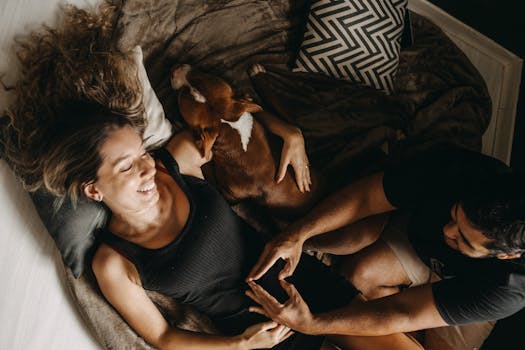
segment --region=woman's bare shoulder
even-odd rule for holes
[[[104,243],[100,245],[95,254],[92,261],[92,269],[99,284],[104,283],[108,283],[112,284],[122,280],[124,278],[140,285],[140,281],[138,273],[133,263],[121,254],[108,245]]]
[[[184,130],[176,134],[175,134],[166,146],[166,148],[171,154],[177,162],[181,173],[198,177],[203,178],[201,167],[211,159],[206,159],[196,146],[195,140],[192,134],[189,130]]]

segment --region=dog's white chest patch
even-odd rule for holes
[[[221,119],[221,122],[228,124],[234,129],[238,131],[239,133],[243,149],[246,153],[250,138],[252,133],[253,125],[253,116],[248,112],[244,112],[238,120],[234,122],[226,121],[228,120]]]

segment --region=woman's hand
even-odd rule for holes
[[[308,306],[294,286],[284,280],[280,280],[281,285],[290,298],[283,304],[280,303],[261,286],[254,282],[248,282],[250,289],[245,294],[261,306],[252,306],[249,310],[266,316],[279,323],[297,331],[307,334],[312,334],[312,327],[314,324],[314,318]]]
[[[299,189],[301,192],[310,191],[311,180],[310,176],[309,163],[305,148],[304,139],[300,128],[290,128],[286,136],[283,137],[283,145],[279,167],[276,180],[278,184],[284,179],[288,165],[291,165],[295,174],[295,179]]]
[[[262,323],[256,324],[247,328],[240,336],[242,349],[251,349],[270,348],[282,342],[294,333],[291,329],[283,325],[279,325],[275,322],[269,321]]]

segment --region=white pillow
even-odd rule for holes
[[[172,125],[166,117],[162,106],[152,87],[143,63],[143,54],[140,46],[136,46],[132,51],[133,58],[138,69],[138,77],[142,87],[143,93],[143,101],[146,115],[147,125],[143,135],[145,146],[148,149],[158,148],[164,145],[171,137],[173,133],[173,129]]]

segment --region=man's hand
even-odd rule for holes
[[[279,274],[279,279],[283,279],[292,275],[300,259],[302,251],[303,241],[299,239],[295,239],[285,234],[280,234],[269,242],[266,245],[259,259],[250,272],[246,280],[248,282],[261,278],[274,264],[279,258],[285,259],[286,264]]]
[[[290,298],[283,304],[281,304],[263,288],[255,282],[248,282],[250,289],[245,294],[261,306],[251,306],[249,310],[263,315],[279,323],[297,331],[307,334],[312,334],[314,322],[313,316],[309,308],[295,287],[291,284],[283,280],[280,280],[281,285]]]

